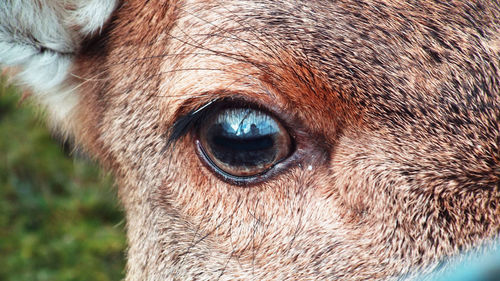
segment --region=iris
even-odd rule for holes
[[[264,173],[289,155],[291,150],[291,140],[288,133],[278,120],[266,113],[255,109],[247,108],[226,108],[217,112],[205,121],[200,132],[200,140],[206,157],[216,169],[233,176],[240,177],[250,177]]]

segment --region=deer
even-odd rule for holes
[[[0,64],[30,95],[30,99],[47,111],[48,125],[114,175],[127,222],[127,280],[433,280],[439,273],[456,272],[463,260],[479,259],[498,247],[500,230],[500,3],[496,0],[441,1],[419,0],[273,0],[144,0],[7,0],[0,3]]]

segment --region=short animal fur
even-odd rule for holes
[[[500,128],[500,5],[498,0],[451,1],[321,0],[300,1],[270,0],[165,0],[161,1],[3,0],[0,4],[0,63],[15,75],[18,82],[31,90],[33,99],[48,110],[51,127],[62,132],[114,174],[127,218],[128,249],[127,280],[390,280],[415,279],[461,253],[496,243],[500,232]],[[299,156],[294,164],[264,181],[250,186],[236,186],[215,176],[196,155],[193,131],[173,139],[171,133],[176,119],[213,101],[236,98],[254,101],[281,114],[292,127]]]

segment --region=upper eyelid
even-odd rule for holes
[[[243,92],[234,92],[225,90],[223,91],[211,91],[198,95],[201,97],[213,96],[215,98],[209,99],[204,99],[194,98],[189,100],[180,107],[175,116],[170,127],[165,131],[166,140],[166,144],[162,151],[166,151],[177,142],[190,132],[191,129],[204,117],[205,117],[222,105],[224,100],[226,100],[230,103],[238,103],[244,105],[257,104],[253,98],[250,98],[251,94]],[[192,108],[186,113],[182,112],[181,108]],[[198,105],[193,107],[193,104]]]
[[[271,115],[282,123],[284,127],[294,135],[294,129],[299,129],[295,125],[300,124],[301,130],[309,131],[308,128],[302,121],[295,118],[293,113],[279,106],[274,98],[269,99],[263,98],[262,93],[239,91],[217,90],[219,91],[211,91],[198,95],[198,97],[186,100],[177,110],[171,124],[167,129],[164,135],[166,138],[166,144],[162,151],[163,152],[168,150],[190,132],[203,120],[216,111],[224,107],[241,107],[257,109]],[[263,97],[269,97],[265,93]],[[288,125],[294,124],[293,128]]]

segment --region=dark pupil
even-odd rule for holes
[[[208,130],[209,137],[208,138],[213,155],[220,161],[231,166],[241,166],[250,167],[254,166],[265,165],[273,161],[277,153],[274,147],[275,143],[275,134],[260,135],[256,129],[247,134],[238,136],[233,132],[226,131],[221,124],[217,124]]]

